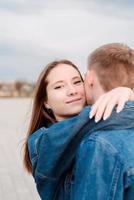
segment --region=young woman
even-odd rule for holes
[[[27,139],[25,144],[24,159],[24,163],[25,167],[28,172],[33,174],[39,194],[42,199],[62,199],[67,198],[64,194],[59,198],[57,196],[57,191],[61,190],[61,194],[64,193],[64,180],[65,180],[69,170],[66,169],[62,170],[60,180],[62,179],[61,183],[61,188],[57,190],[59,182],[54,181],[51,187],[47,188],[47,184],[50,185],[49,183],[50,179],[54,179],[50,177],[42,177],[38,170],[36,170],[40,168],[41,156],[40,152],[44,151],[44,156],[48,161],[44,163],[44,167],[48,173],[53,166],[49,164],[49,160],[53,159],[53,164],[57,165],[59,157],[56,153],[56,147],[60,144],[59,148],[64,149],[61,147],[67,144],[65,140],[71,140],[71,133],[68,133],[68,137],[63,134],[59,135],[58,132],[62,133],[61,124],[67,121],[67,126],[69,126],[69,122],[67,119],[78,115],[81,111],[86,105],[84,86],[83,79],[77,67],[71,62],[67,60],[60,60],[48,64],[44,69],[40,75],[36,85],[34,96],[34,100],[33,105],[32,114],[27,135]],[[100,98],[93,107],[91,112],[92,118],[95,114],[98,120],[104,115],[106,119],[110,114],[114,106],[118,104],[118,111],[122,109],[124,104],[127,100],[132,99],[133,92],[128,88],[117,88],[107,94],[103,95],[103,98]],[[43,135],[47,136],[48,134],[53,135],[52,140],[57,141],[58,136],[58,142],[54,147],[52,145],[53,153],[55,149],[55,156],[51,155],[51,150],[47,152],[47,146],[51,145],[51,141],[48,142],[46,137],[46,144],[43,146],[40,145],[42,140],[44,140]],[[46,191],[44,193],[42,188],[46,188]],[[52,170],[52,173],[56,173],[56,171]],[[113,103],[111,103],[112,97],[113,99]],[[111,105],[109,107],[109,100]],[[62,155],[64,152],[61,151]],[[50,125],[55,124],[52,126]]]

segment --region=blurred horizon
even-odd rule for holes
[[[134,34],[134,24],[133,26],[134,17],[133,13],[134,9],[134,2],[131,0],[119,0],[115,1],[97,0],[88,0],[90,1],[82,0],[69,0],[65,2],[61,0],[38,0],[40,1],[32,0],[0,0],[0,22],[1,26],[0,37],[0,81],[9,82],[18,80],[22,80],[30,82],[34,82],[43,68],[47,63],[57,59],[61,59],[65,58],[70,60],[78,66],[82,74],[86,71],[86,60],[90,52],[97,47],[106,43],[118,42],[126,44],[133,48],[134,48],[133,36]]]

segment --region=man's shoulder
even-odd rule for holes
[[[134,127],[130,128],[122,129],[104,129],[104,130],[102,129],[94,131],[89,134],[85,135],[85,138],[84,136],[81,142],[81,144],[89,143],[93,141],[97,143],[113,145],[113,146],[117,146],[121,144],[129,144],[130,141],[134,141]]]
[[[78,149],[80,150],[78,151],[81,151],[86,148],[93,149],[91,148],[102,150],[100,149],[105,149],[106,151],[108,150],[114,153],[118,153],[117,152],[116,146],[111,142],[111,137],[113,136],[109,134],[111,134],[110,131],[107,131],[99,130],[97,131],[85,136],[82,140],[80,144]],[[104,136],[108,135],[107,136],[107,137]]]
[[[83,139],[80,144],[78,148],[78,153],[81,154],[83,153],[81,152],[94,152],[94,155],[97,154],[102,156],[106,153],[111,156],[118,157],[122,163],[123,163],[127,166],[129,166],[130,159],[131,161],[132,166],[134,166],[134,147],[133,143],[134,139],[134,128],[130,129],[122,130],[109,130],[105,131],[101,130],[93,133],[92,134],[85,137]]]

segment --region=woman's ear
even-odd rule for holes
[[[51,109],[50,105],[46,102],[48,101],[46,101],[45,100],[44,105],[47,109]]]

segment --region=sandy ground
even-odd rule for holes
[[[0,99],[0,200],[38,200],[40,199],[37,193],[34,182],[33,178],[27,174],[24,170],[22,163],[22,151],[21,151],[24,138],[25,138],[25,133],[27,129],[27,126],[30,114],[31,104],[31,100],[27,99]]]

